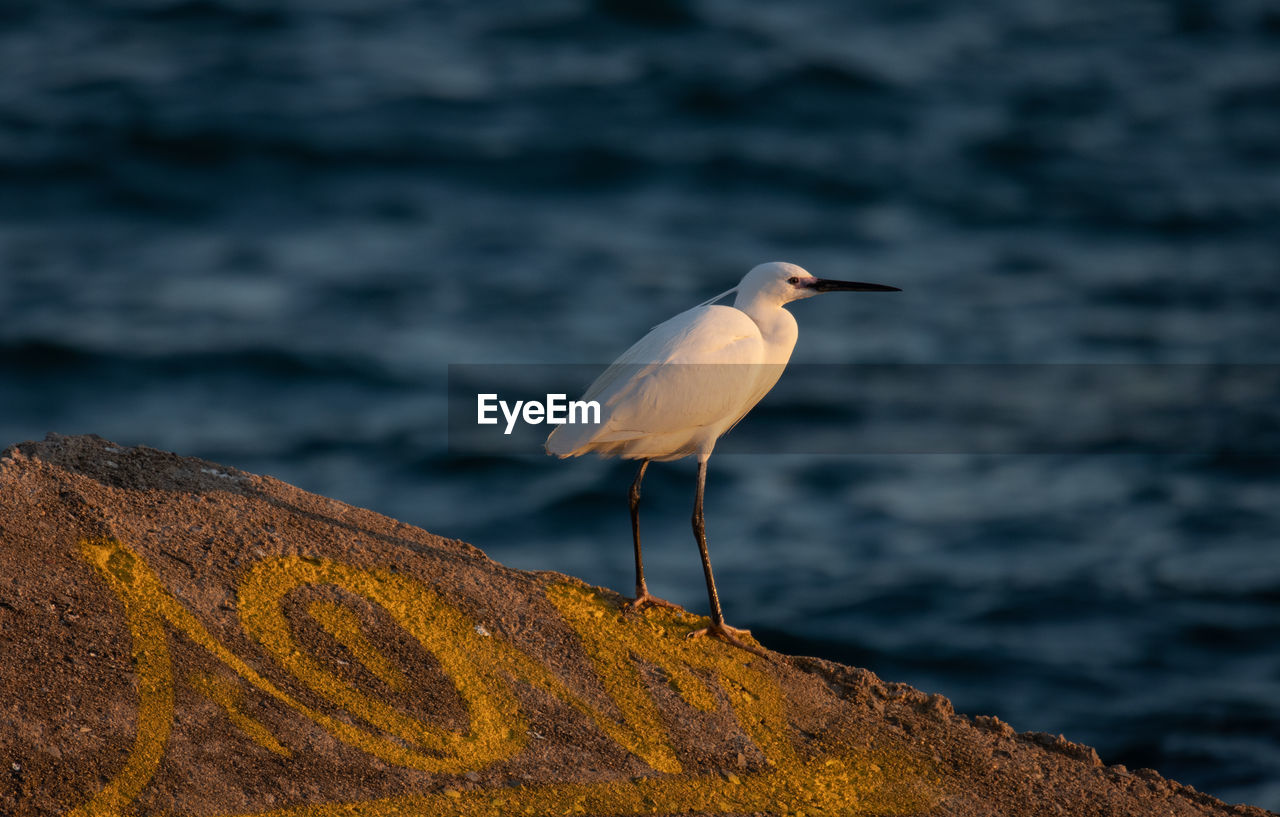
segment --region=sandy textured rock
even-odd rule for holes
[[[1264,815],[1262,809],[1228,805],[1151,772],[1103,766],[1093,750],[1050,735],[1017,733],[996,718],[956,715],[947,699],[882,681],[869,671],[771,653],[760,656],[684,635],[705,622],[680,611],[619,612],[620,596],[560,574],[511,571],[465,544],[260,476],[143,447],[124,448],[96,437],[53,437],[9,448],[0,458],[0,760],[0,814],[190,814],[627,814]]]

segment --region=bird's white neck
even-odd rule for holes
[[[763,362],[773,364],[784,364],[789,360],[798,336],[797,322],[790,312],[775,301],[757,296],[745,298],[740,293],[734,303],[734,307],[747,314],[757,325],[767,346],[767,359]]]

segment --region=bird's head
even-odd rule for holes
[[[742,303],[759,299],[779,305],[827,292],[840,291],[855,291],[872,292],[901,291],[896,287],[878,284],[824,279],[816,277],[797,265],[785,262],[769,262],[757,266],[747,273],[738,286],[737,302]]]

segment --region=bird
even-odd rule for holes
[[[545,442],[546,453],[563,459],[588,454],[641,461],[628,495],[636,572],[635,597],[625,607],[635,611],[649,605],[676,606],[649,594],[644,574],[639,523],[641,484],[650,461],[671,461],[693,455],[698,459],[692,527],[702,562],[710,609],[710,626],[690,633],[690,637],[710,636],[756,653],[760,651],[740,640],[750,632],[725,624],[708,553],[703,505],[708,460],[719,438],[740,421],[778,382],[798,340],[798,323],[784,305],[830,291],[877,292],[902,291],[894,286],[818,278],[792,262],[767,262],[754,267],[734,287],[655,326],[613,362],[588,388],[582,400],[600,404],[599,422],[557,425]],[[731,294],[735,295],[732,306],[715,303]]]

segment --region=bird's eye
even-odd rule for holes
[[[787,280],[787,283],[794,285],[798,283],[800,278],[796,277],[792,277]]]

